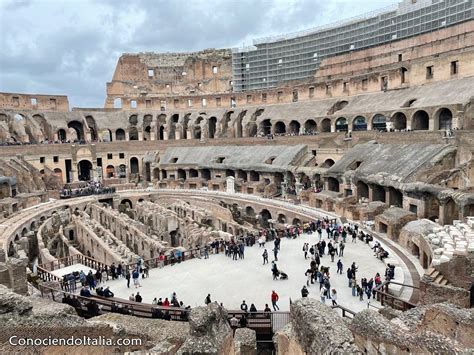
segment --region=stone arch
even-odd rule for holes
[[[176,128],[179,121],[179,114],[174,114],[170,117],[169,126],[168,140],[175,140],[176,138]]]
[[[193,138],[196,139],[201,139],[202,137],[201,126],[201,122],[205,119],[201,116],[199,116],[196,120],[193,126]]]
[[[289,133],[293,135],[299,135],[300,131],[300,123],[298,121],[294,120],[292,120],[289,125]]]
[[[112,165],[107,165],[106,170],[106,178],[114,178],[115,176],[115,167]]]
[[[209,118],[208,123],[208,138],[212,139],[215,138],[217,126],[217,118],[213,116]]]
[[[287,218],[284,214],[280,213],[279,215],[278,213],[277,221],[282,224],[286,224],[287,222]]]
[[[456,221],[459,217],[459,208],[455,201],[451,198],[449,198],[444,205],[444,224],[452,224],[455,219]]]
[[[324,118],[321,122],[321,131],[324,132],[331,132],[331,120],[328,118]]]
[[[323,168],[329,168],[335,164],[335,161],[332,159],[329,158],[325,160],[321,166]]]
[[[440,108],[435,114],[435,130],[447,130],[452,129],[453,125],[453,116],[452,111],[447,108]]]
[[[83,141],[85,137],[84,134],[84,128],[82,123],[78,121],[74,120],[75,121],[70,121],[68,124],[68,128],[73,128],[76,133],[78,142],[79,141]]]
[[[390,121],[391,125],[394,130],[405,130],[407,127],[407,119],[405,114],[401,112],[396,112],[391,116]]]
[[[272,216],[269,210],[265,209],[264,209],[260,211],[261,221],[261,225],[263,228],[267,228],[270,226],[269,221],[270,220],[272,219]]]
[[[302,224],[300,219],[296,217],[294,219],[293,217],[292,224],[292,225],[297,226],[301,226]]]
[[[357,187],[357,199],[365,198],[368,199],[369,197],[369,188],[367,184],[362,181],[358,181],[356,185]]]
[[[159,180],[160,178],[160,173],[159,175],[160,169],[158,168],[154,168],[153,171],[153,179],[155,180]]]
[[[146,141],[151,140],[151,126],[146,126],[148,127],[145,127],[143,134],[143,140]]]
[[[132,209],[133,207],[132,201],[129,199],[124,199],[122,200],[121,200],[120,204],[127,205],[129,209]]]
[[[307,119],[309,120],[306,120],[304,125],[305,133],[308,134],[312,134],[316,133],[317,129],[317,125],[315,120],[311,119]]]
[[[255,217],[255,211],[252,206],[247,206],[245,209],[245,213],[246,215],[251,217]]]
[[[194,169],[190,169],[189,172],[189,177],[192,178],[197,178],[199,177],[198,170]]]
[[[53,172],[56,177],[58,177],[60,183],[63,184],[63,177],[62,170],[59,168],[55,168],[54,167]]]
[[[412,118],[412,122],[411,129],[414,130],[428,130],[429,128],[429,116],[427,112],[423,110],[418,110],[413,114]]]
[[[339,182],[336,178],[332,177],[328,177],[327,181],[328,183],[328,187],[329,191],[339,192],[340,190],[340,186]]]
[[[177,179],[179,179],[186,180],[186,173],[184,169],[178,169],[177,172]]]
[[[144,169],[145,181],[150,182],[151,182],[151,163],[149,162],[145,162],[144,167]]]
[[[87,115],[85,119],[90,132],[92,142],[93,140],[94,142],[98,140],[98,132],[96,122],[92,115]]]
[[[335,124],[335,131],[338,132],[347,132],[348,130],[348,122],[346,118],[344,117],[340,117],[336,119]]]
[[[139,165],[138,158],[134,157],[133,157],[131,158],[130,159],[130,173],[133,174],[138,174],[139,172]]]
[[[272,131],[272,124],[270,119],[265,119],[261,121],[259,127],[259,132],[260,132],[264,135],[270,135]]]
[[[65,142],[67,139],[66,131],[64,129],[60,129],[57,131],[58,141],[63,142]]]
[[[377,114],[373,116],[372,121],[372,129],[375,130],[382,131],[386,131],[387,129],[387,120],[385,116],[381,114]]]
[[[211,173],[209,169],[202,169],[201,172],[201,177],[206,181],[210,180],[211,178]]]
[[[367,129],[367,121],[365,117],[363,116],[358,116],[353,119],[352,126],[353,127],[352,130],[355,131],[366,131]]]
[[[9,183],[5,181],[0,184],[0,199],[6,198],[10,197],[11,193],[11,189]]]
[[[81,160],[78,164],[78,176],[80,181],[87,181],[91,180],[92,174],[92,170],[93,166],[90,160]]]
[[[126,135],[124,130],[120,128],[116,129],[115,133],[116,139],[117,141],[121,141],[126,140]]]
[[[134,114],[129,117],[129,125],[132,126],[137,126],[138,122],[138,116],[135,114]]]
[[[131,141],[140,139],[139,138],[139,136],[137,127],[131,126],[133,127],[129,127],[129,140]]]
[[[279,135],[281,134],[285,134],[286,132],[286,126],[284,122],[280,121],[277,121],[274,126],[274,130],[275,134]]]

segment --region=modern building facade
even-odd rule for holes
[[[350,52],[381,45],[440,29],[472,19],[474,13],[472,0],[404,0],[394,6],[360,16],[351,20],[289,35],[255,40],[253,46],[233,50],[232,59],[233,89],[237,92],[270,88],[279,86],[288,81],[311,79],[323,59]]]

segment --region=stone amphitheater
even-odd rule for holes
[[[318,59],[309,77],[272,81],[265,87],[238,73],[253,70],[252,52],[232,49],[209,49],[192,53],[125,53],[119,58],[112,80],[106,84],[104,108],[70,108],[67,95],[0,93],[0,352],[51,353],[71,351],[94,353],[220,354],[415,353],[461,353],[474,351],[474,9],[472,0],[448,2],[462,13],[452,22],[369,45],[365,44]],[[218,261],[215,253],[229,243],[254,240],[264,237],[273,247],[273,238],[283,239],[292,228],[308,229],[316,220],[337,227],[362,231],[390,252],[381,265],[395,267],[395,277],[386,279],[374,289],[374,299],[362,308],[324,304],[316,297],[290,299],[288,311],[252,314],[246,327],[231,327],[231,317],[242,318],[247,313],[213,302],[205,306],[164,308],[155,304],[131,302],[126,295],[81,297],[78,269],[97,271],[117,265],[134,268],[137,260],[153,274],[163,268],[178,279],[180,266],[202,264],[205,252],[211,254],[209,262]],[[48,337],[52,333],[62,337],[94,335],[116,340],[124,337],[141,339],[139,344],[70,347],[45,344],[35,348],[11,343],[11,337]],[[397,6],[396,14],[428,13],[441,2],[404,0]],[[327,31],[316,30],[262,43],[269,46],[299,43],[314,33],[324,36]],[[284,59],[267,65],[274,72],[286,67]],[[361,266],[374,254],[370,250],[357,261]],[[338,31],[358,23],[355,19],[332,30]],[[72,274],[74,287],[63,276]]]

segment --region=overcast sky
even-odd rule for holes
[[[164,0],[0,0],[0,91],[26,93],[65,94],[69,96],[71,107],[103,107],[105,96],[105,83],[110,81],[118,58],[123,52],[153,52],[191,51],[213,48],[228,48],[251,44],[252,39],[297,31],[341,20],[394,4],[396,0]]]

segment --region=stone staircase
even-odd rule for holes
[[[433,281],[435,283],[444,286],[449,284],[448,280],[437,270],[434,268],[430,267],[425,273],[425,275],[430,277]]]

